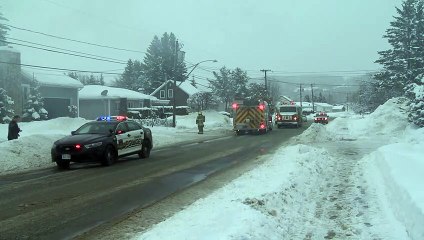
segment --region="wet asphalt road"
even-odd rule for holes
[[[271,153],[279,147],[282,143],[304,131],[310,124],[300,128],[276,129],[264,135],[253,135],[235,136],[231,134],[218,138],[196,142],[189,142],[154,150],[149,159],[139,159],[135,156],[123,159],[110,167],[102,167],[98,165],[74,165],[70,171],[59,171],[53,168],[0,177],[0,239],[70,239],[93,228],[138,208],[145,208],[166,197],[207,178],[214,173],[227,169],[245,161],[252,161],[258,156]]]

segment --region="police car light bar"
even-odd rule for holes
[[[129,119],[125,116],[101,116],[97,118],[97,121],[109,121],[114,120],[119,121],[123,121]]]

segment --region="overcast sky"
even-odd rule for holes
[[[217,59],[218,63],[204,63],[204,67],[218,68],[224,65],[231,68],[238,67],[247,70],[252,77],[262,76],[260,69],[273,69],[277,75],[282,71],[295,72],[322,72],[352,70],[372,70],[380,67],[373,62],[378,58],[377,52],[388,48],[387,40],[381,38],[395,13],[395,6],[402,4],[400,0],[230,0],[94,0],[0,0],[0,10],[12,25],[42,32],[95,43],[142,51],[146,50],[154,35],[161,35],[165,32],[174,32],[183,44],[187,61],[195,63],[207,59]],[[16,46],[22,52],[22,63],[66,68],[104,71],[108,70],[123,69],[123,65],[67,56]],[[144,54],[119,51],[83,45],[12,29],[8,37],[39,43],[125,60],[130,58],[142,60]],[[198,69],[195,74],[201,76],[210,76],[209,72]]]

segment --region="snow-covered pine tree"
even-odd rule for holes
[[[202,107],[203,103],[202,98],[202,94],[201,92],[191,95],[187,100],[187,104],[190,108],[191,109],[195,111],[199,111],[203,110]]]
[[[179,81],[183,81],[186,80],[186,76],[187,70],[185,62],[176,61],[175,57],[175,53],[176,37],[173,33],[164,33],[160,39],[156,35],[153,39],[149,47],[148,48],[142,64],[142,69],[145,77],[144,88],[147,92],[151,93],[162,84],[164,83],[165,79],[175,79]],[[176,71],[174,67],[175,62],[177,62]],[[181,49],[181,44],[179,48]]]
[[[0,88],[0,123],[6,123],[10,122],[13,116],[14,112],[13,107],[14,101],[7,95],[7,91],[2,88]]]
[[[69,105],[71,106],[68,106],[69,117],[74,118],[78,117],[78,110],[77,106],[73,105]]]
[[[39,85],[38,81],[34,80],[30,82],[30,93],[28,97],[28,100],[24,107],[24,113],[22,117],[23,121],[30,121],[47,120],[48,118],[48,113],[46,109],[44,107],[44,102],[39,91]]]
[[[419,56],[421,50],[417,49],[417,38],[416,34],[417,28],[417,3],[422,0],[405,0],[402,4],[402,8],[396,8],[398,14],[393,22],[390,23],[391,28],[387,29],[385,37],[391,46],[391,49],[379,52],[380,57],[376,62],[383,65],[383,70],[374,76],[377,81],[377,87],[379,92],[384,93],[383,101],[393,97],[404,96],[405,94],[405,87],[413,81],[419,74],[419,65],[417,56]]]
[[[421,78],[420,82],[411,84],[412,85],[408,88],[412,90],[411,91],[414,97],[411,101],[410,105],[410,109],[408,117],[410,122],[412,122],[418,126],[420,127],[424,127],[424,78]],[[424,77],[424,73],[422,76]]]
[[[1,22],[8,21],[4,16],[3,18],[3,14],[0,12],[0,46],[4,46],[8,44],[4,41],[6,41],[6,37],[7,33],[10,29],[5,25]]]
[[[249,95],[248,93],[248,98],[253,99],[263,99],[266,97],[267,93],[265,88],[265,84],[263,83],[250,83],[248,89]]]
[[[214,76],[215,76],[215,80],[209,80],[209,83],[211,87],[213,94],[217,96],[221,101],[225,103],[225,108],[227,111],[230,101],[232,101],[235,96],[235,89],[234,87],[235,85],[232,80],[231,75],[231,70],[227,69],[226,67],[222,67],[219,71],[220,72],[213,72]]]
[[[198,92],[189,97],[187,101],[188,106],[192,109],[198,111],[211,109],[215,107],[219,104],[219,99],[211,93],[209,92]]]

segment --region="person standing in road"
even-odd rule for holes
[[[19,120],[20,122],[20,117],[19,115],[15,115],[9,124],[8,129],[8,138],[9,142],[11,140],[18,139],[19,135],[19,132],[21,132],[21,130],[18,125]]]
[[[204,123],[205,121],[205,116],[201,114],[203,113],[201,112],[200,111],[196,119],[196,123],[198,126],[198,134],[203,134]]]

